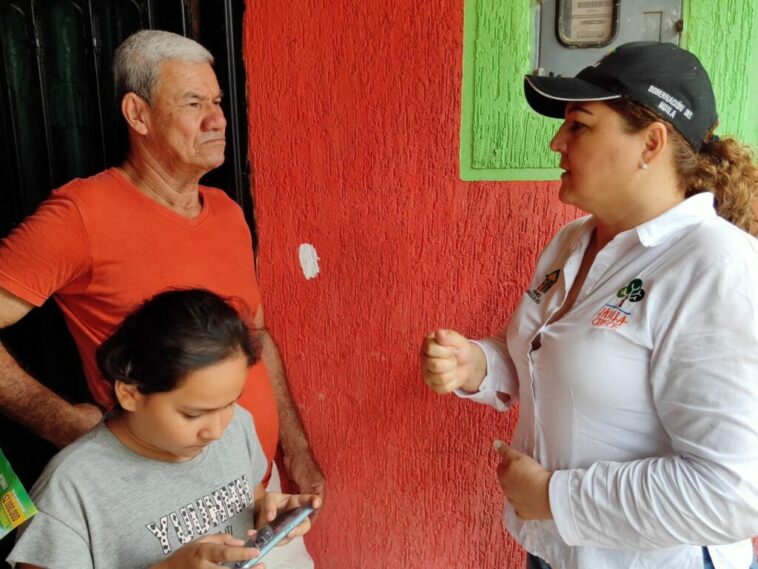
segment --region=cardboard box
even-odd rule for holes
[[[0,540],[19,525],[37,513],[36,508],[2,451],[0,449]]]

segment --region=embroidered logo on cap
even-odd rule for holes
[[[658,109],[660,110],[673,120],[679,111],[683,116],[689,120],[691,120],[694,114],[692,110],[685,106],[682,102],[661,89],[654,85],[650,85],[647,92],[657,97],[662,100],[658,104]]]

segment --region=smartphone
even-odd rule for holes
[[[258,556],[247,561],[239,562],[233,566],[237,569],[247,569],[253,567],[262,561],[263,557],[268,553],[299,524],[315,510],[311,505],[306,505],[281,513],[275,520],[258,530],[255,536],[250,539],[246,542],[245,547],[259,548],[260,552]]]

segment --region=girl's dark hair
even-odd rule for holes
[[[214,293],[201,289],[188,289],[163,292],[146,301],[126,318],[111,337],[98,348],[96,354],[97,364],[103,376],[112,384],[117,380],[136,386],[140,393],[147,394],[171,391],[179,386],[187,375],[191,372],[219,362],[238,353],[243,354],[250,366],[258,360],[258,353],[248,328],[236,310],[226,301]]]
[[[686,197],[709,190],[715,195],[716,209],[719,215],[750,234],[758,236],[758,221],[755,216],[754,205],[758,189],[758,167],[753,163],[754,156],[751,148],[730,137],[721,139],[713,135],[716,124],[708,132],[700,152],[696,152],[693,148],[671,124],[662,120],[660,116],[647,108],[624,98],[604,102],[623,117],[630,132],[636,132],[656,121],[666,125],[669,140],[673,147],[675,164],[680,185]]]

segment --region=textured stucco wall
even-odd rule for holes
[[[458,179],[463,0],[301,1],[250,0],[245,17],[245,57],[249,83],[250,141],[260,248],[260,280],[269,326],[281,346],[293,393],[329,482],[326,507],[308,541],[318,565],[327,569],[397,566],[409,569],[465,568],[488,569],[522,568],[522,553],[504,533],[499,517],[502,499],[494,474],[496,460],[489,448],[493,437],[510,437],[515,417],[427,392],[417,370],[417,354],[422,337],[434,327],[449,326],[476,337],[501,327],[520,296],[539,250],[556,228],[578,213],[557,203],[555,183],[466,183]],[[310,244],[318,257],[318,275],[307,279],[298,260],[302,244]]]
[[[437,326],[450,326],[472,336],[488,334],[503,324],[531,273],[536,254],[556,228],[576,213],[558,204],[554,183],[462,183],[458,178],[463,0],[385,0],[381,2],[306,0],[284,4],[279,0],[251,0],[245,18],[245,53],[249,90],[251,156],[260,246],[260,282],[269,325],[282,348],[293,394],[301,409],[315,451],[329,478],[327,505],[308,541],[318,563],[329,569],[397,566],[409,569],[522,567],[522,554],[504,533],[500,519],[502,497],[494,475],[493,437],[510,437],[514,418],[472,404],[433,395],[424,387],[416,366],[421,337]],[[316,248],[320,273],[306,280],[297,255],[304,242]]]
[[[473,139],[472,168],[493,169],[555,168],[555,161],[547,146],[540,143],[550,136],[556,122],[532,112],[523,95],[523,76],[531,72],[534,35],[532,20],[534,8],[530,2],[503,2],[499,0],[466,0],[476,7],[469,15],[466,32],[472,34],[474,57],[471,72],[471,80],[474,84],[473,97],[472,135]]]

